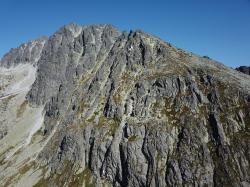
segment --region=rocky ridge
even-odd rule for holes
[[[110,25],[95,25],[82,27],[74,23],[63,27],[50,37],[37,40],[10,51],[0,62],[0,75],[3,81],[0,86],[0,110],[2,114],[0,120],[0,180],[4,186],[197,186],[250,186],[250,78],[217,62],[177,48],[155,37],[141,31],[120,32]],[[8,89],[19,79],[28,89]],[[18,124],[28,130],[17,131]]]
[[[237,68],[236,69],[236,70],[246,74],[249,75],[250,75],[250,67],[248,66],[241,66]]]

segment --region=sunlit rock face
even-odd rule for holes
[[[12,50],[4,56],[0,63],[0,179],[2,186],[158,186],[250,186],[250,77],[207,58],[179,49],[155,37],[141,31],[121,32],[109,25],[78,26],[74,23],[63,27],[49,38],[44,38],[30,42]]]

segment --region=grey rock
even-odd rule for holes
[[[45,140],[50,137],[49,141],[39,154],[36,160],[36,164],[47,169],[49,174],[42,176],[48,186],[73,186],[73,180],[80,186],[88,184],[90,177],[94,185],[101,186],[105,184],[109,186],[246,186],[250,184],[250,106],[250,78],[207,58],[203,58],[176,48],[170,44],[141,31],[120,32],[110,25],[97,25],[82,27],[75,24],[70,24],[62,28],[44,42],[44,46],[40,48],[40,43],[36,48],[41,54],[38,61],[34,61],[37,51],[29,53],[23,49],[13,51],[3,58],[1,65],[7,67],[21,63],[25,63],[23,57],[27,55],[30,61],[37,64],[37,77],[27,97],[31,105],[44,106],[45,115],[43,129],[43,136]]]
[[[10,52],[5,55],[4,56],[1,60],[0,67],[11,67],[16,66],[19,64],[32,63],[30,64],[36,65],[37,61],[40,59],[41,53],[45,44],[47,40],[47,37],[42,37],[42,38],[35,40],[25,44],[23,44],[18,48],[11,49]]]

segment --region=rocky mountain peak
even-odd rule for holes
[[[99,186],[244,186],[249,185],[250,140],[249,135],[250,123],[250,80],[249,76],[229,68],[213,60],[187,52],[142,31],[121,32],[110,25],[99,25],[81,26],[74,24],[68,24],[48,38],[36,40],[11,51],[1,60],[0,75],[2,82],[0,86],[0,166],[0,179],[5,186],[86,186],[90,185]]]

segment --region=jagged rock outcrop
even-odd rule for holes
[[[237,68],[236,69],[236,70],[246,74],[249,75],[250,75],[250,67],[246,66],[241,66]]]
[[[87,186],[91,185],[98,186],[250,186],[250,77],[209,59],[186,52],[141,31],[120,32],[110,25],[96,25],[83,27],[74,24],[70,24],[62,28],[51,37],[40,40],[28,48],[31,44],[25,45],[12,51],[3,58],[0,65],[10,69],[25,64],[32,64],[36,71],[35,79],[23,99],[30,110],[40,114],[42,107],[42,120],[29,135],[30,139],[16,149],[5,141],[10,135],[1,130],[0,137],[6,148],[0,150],[1,180],[3,185],[24,186]],[[1,101],[8,107],[18,95],[3,95]],[[6,132],[14,130],[3,121],[0,126],[7,128]],[[16,119],[26,119],[25,107],[23,116]],[[20,168],[14,172],[12,167]]]

